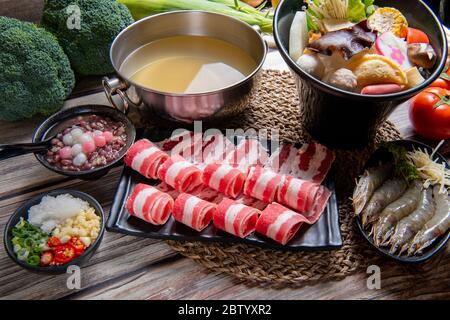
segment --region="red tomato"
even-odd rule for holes
[[[408,29],[407,38],[407,42],[408,44],[415,43],[429,43],[429,39],[427,35],[422,31],[421,30],[409,27]]]
[[[432,88],[428,88],[414,97],[411,102],[409,113],[410,119],[417,133],[427,138],[439,140],[446,139],[450,139],[450,91],[442,88],[434,87]]]
[[[79,237],[74,236],[73,238],[72,236],[68,243],[74,247],[76,255],[79,256],[83,254],[86,248],[85,244],[81,241]]]
[[[450,62],[450,57],[448,57],[446,61],[446,65],[443,71],[439,77],[439,78],[434,81],[430,86],[431,87],[438,87],[450,90],[450,70],[449,66]]]
[[[50,265],[53,261],[54,257],[53,258],[53,253],[50,251],[47,251],[43,252],[40,258],[40,265],[42,266],[46,266]]]
[[[69,262],[75,258],[76,256],[75,248],[71,245],[69,244],[65,244],[67,245],[63,245],[56,247],[54,252],[55,256],[55,260],[56,264],[65,264]]]
[[[61,245],[61,242],[59,238],[55,236],[50,236],[52,237],[48,238],[47,245],[51,248]]]

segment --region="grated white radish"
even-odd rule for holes
[[[28,214],[28,222],[40,228],[45,232],[49,233],[58,225],[62,223],[67,219],[75,216],[82,211],[87,211],[90,207],[89,203],[83,200],[76,198],[69,194],[62,194],[55,197],[51,196],[47,196],[43,197],[40,203],[30,208]]]

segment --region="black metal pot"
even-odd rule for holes
[[[394,110],[397,106],[428,86],[439,76],[444,67],[447,54],[447,44],[445,32],[439,21],[426,4],[418,0],[407,0],[399,1],[377,0],[376,5],[389,7],[393,6],[402,12],[411,27],[415,27],[422,30],[429,36],[430,42],[437,54],[437,61],[429,78],[419,86],[397,93],[382,95],[364,95],[348,92],[331,86],[315,78],[303,71],[289,55],[288,51],[290,27],[296,11],[302,10],[303,2],[296,0],[284,0],[278,5],[274,19],[274,35],[276,43],[283,58],[288,65],[296,79],[300,99],[303,109],[304,126],[313,138],[331,147],[342,147],[347,148],[363,146],[373,139],[377,129]]]

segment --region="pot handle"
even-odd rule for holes
[[[265,44],[268,49],[275,49],[277,48],[273,37],[272,35],[264,34],[262,33],[261,28],[257,25],[251,25],[252,28],[260,35],[263,40]]]
[[[126,92],[129,87],[125,82],[116,77],[111,78],[111,79],[106,76],[102,78],[102,84],[107,98],[111,105],[125,114],[128,114],[129,108],[130,104],[137,105],[141,102],[135,103],[131,100]],[[123,107],[119,107],[114,100],[113,97],[116,93],[120,97],[123,103]]]

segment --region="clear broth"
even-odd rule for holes
[[[225,41],[205,36],[198,36],[184,35],[165,38],[150,43],[138,49],[127,57],[120,69],[121,73],[137,84],[158,91],[172,93],[199,93],[217,90],[234,84],[246,78],[256,67],[256,62],[242,49]]]

